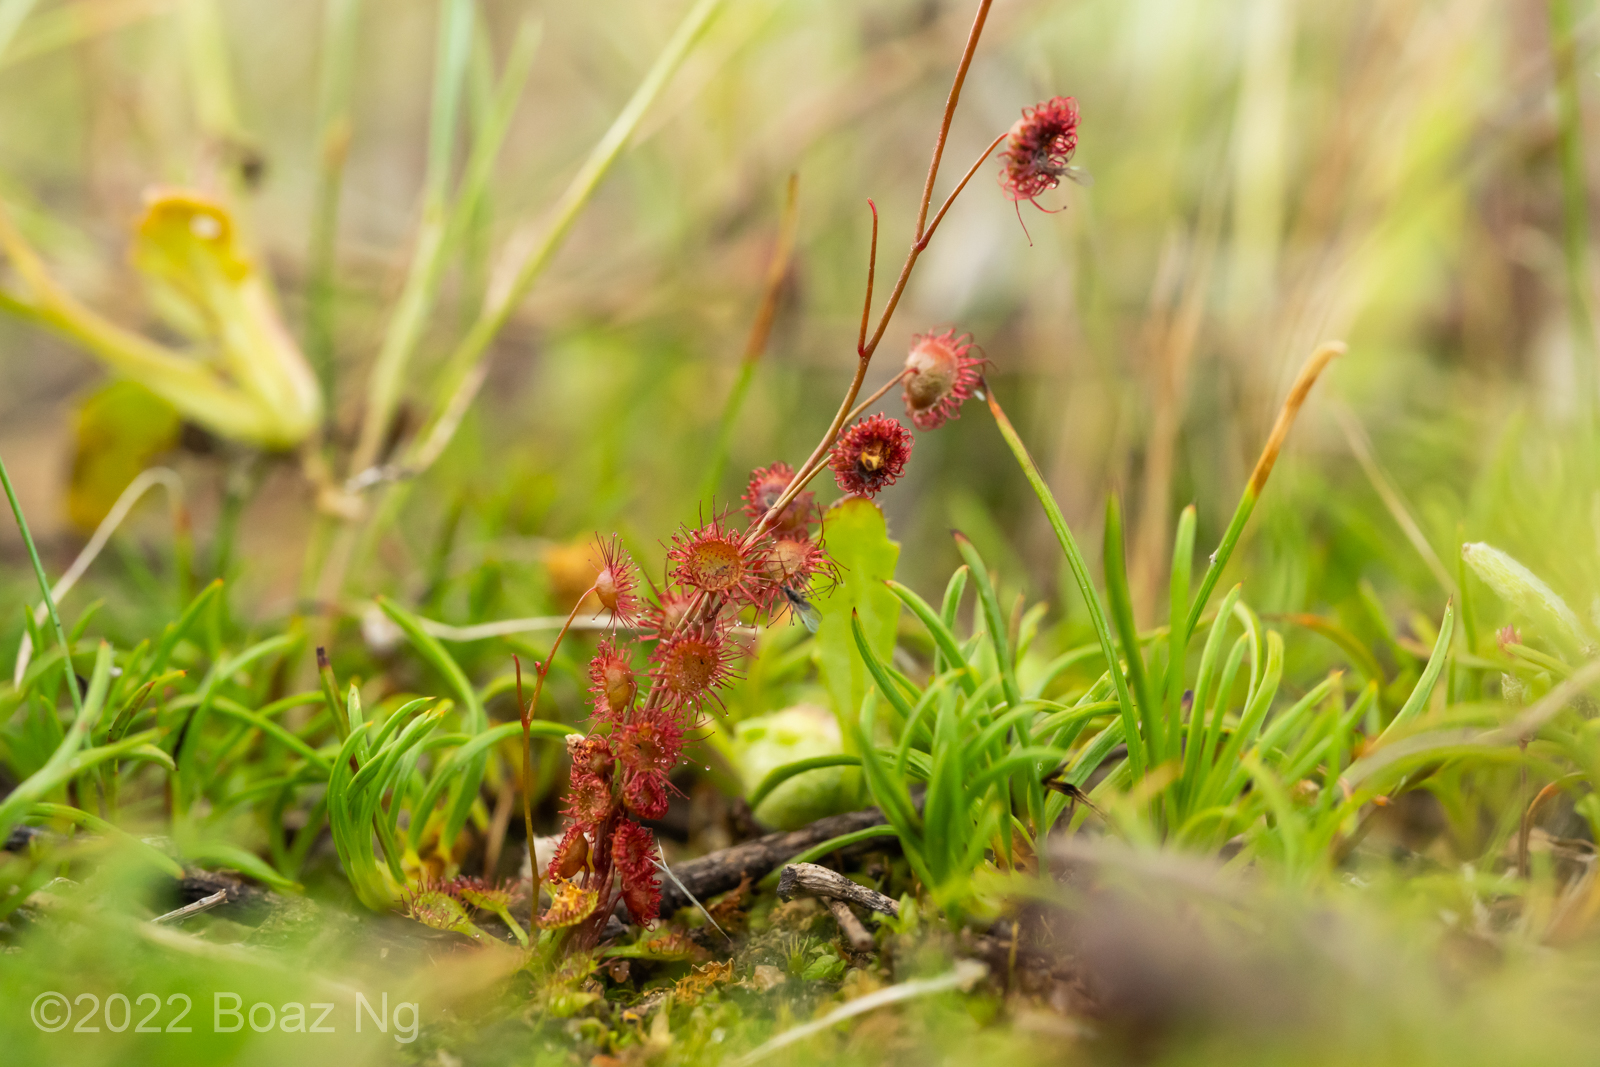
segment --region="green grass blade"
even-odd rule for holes
[[[898,712],[903,723],[909,723],[913,717],[913,707],[907,701],[899,686],[890,675],[871,648],[857,612],[852,609],[851,628],[858,652],[881,693]]]
[[[182,867],[163,852],[105,820],[74,807],[50,803],[41,802],[32,804],[28,815],[37,818],[65,820],[122,843],[134,853],[173,879],[181,879],[184,873]]]
[[[831,754],[794,761],[775,768],[765,776],[755,789],[750,792],[745,800],[753,811],[779,786],[790,779],[811,770],[845,766],[859,766],[862,760],[859,756],[840,754]]]
[[[1159,709],[1154,699],[1134,619],[1126,569],[1120,505],[1115,492],[1107,495],[1104,537],[1103,570],[1111,618],[1120,639],[1129,680],[1132,687],[1143,738],[1144,765],[1152,767],[1164,761],[1165,744]],[[1129,739],[1130,749],[1136,740]]]
[[[1331,361],[1346,350],[1342,342],[1326,342],[1317,348],[1307,360],[1289,393],[1221,541],[1210,562],[1189,611],[1187,630],[1193,630],[1226,566],[1274,466],[1290,429],[1316,380]]]
[[[1447,603],[1437,639],[1428,662],[1421,677],[1406,702],[1377,740],[1381,743],[1396,730],[1402,728],[1420,715],[1425,708],[1449,656],[1450,643],[1454,629],[1453,599]]]
[[[971,675],[954,634],[941,616],[935,613],[930,605],[911,589],[894,580],[889,580],[886,585],[912,612],[927,627],[935,642],[938,652],[934,673],[940,675],[953,668],[962,668],[959,678],[961,686],[971,695],[976,686],[976,682]]]
[[[0,457],[0,480],[29,557],[50,620],[63,655],[70,658],[71,644],[61,621],[53,595],[33,538],[2,457]],[[68,688],[75,713],[80,720],[83,712],[83,696],[76,685],[70,681],[71,667],[68,663],[69,684]],[[16,17],[18,24],[27,11],[23,11]]]
[[[387,597],[378,597],[377,602],[382,611],[404,631],[413,646],[431,665],[443,675],[467,711],[467,731],[475,733],[483,731],[487,726],[486,714],[476,691],[454,658],[436,638],[424,631],[420,623],[414,615]]]
[[[1081,551],[1050,490],[1019,436],[1001,408],[992,389],[986,389],[987,401],[997,426],[1041,504],[1061,546],[1087,609],[1112,675],[1127,736],[1138,739],[1137,715],[1126,682],[1120,670],[1110,629]],[[1142,746],[1130,743],[1130,760],[1135,777],[1142,776],[1145,764]]]
[[[994,588],[987,569],[970,540],[956,530],[954,536],[957,548],[973,577],[999,671],[1007,701],[1013,709],[1022,703],[1021,692],[1016,680],[1015,661],[1008,644],[1006,620],[1002,614]]]

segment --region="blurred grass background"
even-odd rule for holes
[[[971,331],[1084,544],[1096,545],[1103,493],[1124,493],[1140,623],[1158,622],[1154,595],[1178,507],[1199,501],[1202,547],[1214,544],[1295,367],[1317,340],[1343,336],[1351,346],[1300,423],[1239,564],[1266,612],[1350,605],[1369,579],[1396,616],[1441,600],[1440,583],[1385,508],[1333,413],[1345,406],[1451,576],[1461,539],[1493,539],[1587,604],[1596,587],[1585,450],[1570,447],[1592,402],[1594,340],[1571,309],[1549,8],[1526,0],[1395,0],[1309,4],[1285,0],[999,0],[951,135],[950,167],[959,168],[1034,99],[1071,93],[1083,107],[1079,162],[1095,179],[1014,213],[985,168],[926,254],[867,386],[890,376],[911,333],[951,325]],[[643,555],[704,505],[696,496],[776,236],[787,174],[799,173],[799,240],[770,346],[737,429],[717,501],[736,499],[748,467],[808,452],[850,372],[873,196],[882,212],[885,261],[904,247],[942,97],[971,12],[955,0],[740,0],[725,11],[652,114],[545,277],[495,344],[490,383],[455,444],[409,499],[407,516],[351,588],[411,595],[468,574],[472,588],[434,590],[447,616],[536,614],[546,546],[614,527]],[[55,268],[84,300],[131,325],[147,314],[124,253],[143,190],[153,184],[211,185],[242,154],[260,179],[240,206],[302,337],[319,151],[317,88],[324,69],[322,3],[46,0],[23,23],[0,71],[0,185]],[[491,249],[552,200],[673,28],[686,4],[624,0],[552,6],[488,0],[480,45],[499,56],[527,11],[543,20],[544,39],[487,203],[429,327],[414,381],[424,381],[483,299]],[[410,256],[422,182],[436,9],[420,0],[388,0],[361,12],[337,257],[331,440],[353,441],[365,377]],[[983,414],[920,437],[908,479],[883,499],[910,584],[928,589],[957,562],[946,529],[962,527],[1011,584],[1074,610],[1053,541]],[[104,376],[82,352],[9,318],[0,323],[0,440],[48,553],[62,566],[85,536],[66,508],[75,409]],[[238,530],[244,614],[266,620],[294,610],[313,501],[291,462],[266,462]],[[216,526],[220,498],[246,462],[216,443],[180,456],[202,545]],[[185,20],[218,11],[232,90],[196,96]],[[1580,6],[1572,36],[1582,108],[1593,113],[1596,20]],[[127,553],[96,568],[116,604]],[[167,537],[160,507],[145,505],[150,552]],[[8,528],[0,550],[17,564],[21,545]]]

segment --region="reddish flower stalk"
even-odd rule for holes
[[[858,343],[858,363],[855,375],[836,416],[816,448],[798,472],[785,493],[747,535],[747,543],[753,543],[768,532],[783,509],[822,469],[834,442],[849,419],[873,356],[887,328],[918,259],[951,206],[981,165],[1007,135],[1003,134],[991,143],[948,196],[929,224],[928,217],[935,183],[955,110],[993,0],[980,0],[946,104],[919,207],[914,239],[893,289],[870,340],[865,339],[865,328]],[[866,308],[870,310],[871,280],[875,275],[877,212],[873,205],[874,231],[869,268]],[[868,312],[863,310],[863,328]]]
[[[578,597],[544,660],[535,662],[535,679],[532,699],[523,705],[522,700],[520,660],[514,656],[517,681],[517,694],[521,716],[523,751],[523,810],[526,838],[531,849],[535,839],[531,809],[534,784],[531,750],[531,724],[550,666],[582,603],[591,591],[601,596],[602,602],[616,616],[632,606],[628,600],[636,582],[631,565],[616,538],[608,544],[602,542],[601,549],[604,566],[594,585]],[[537,862],[531,866],[530,928],[537,928],[540,888],[540,877]],[[599,587],[602,579],[606,580],[607,592],[602,593]]]

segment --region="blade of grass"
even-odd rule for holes
[[[1006,619],[1002,614],[988,570],[971,541],[959,531],[953,531],[955,543],[975,582],[979,603],[984,615],[1007,703],[1014,708],[1022,703],[1022,695],[1016,678],[1015,661],[1008,643]]]
[[[444,676],[467,712],[466,729],[475,733],[483,731],[487,726],[486,714],[476,691],[454,658],[435,637],[425,631],[421,623],[412,613],[386,597],[378,597],[377,602],[381,610],[404,631],[413,646],[430,664]]]
[[[883,696],[889,701],[904,722],[909,722],[913,717],[913,708],[871,648],[859,618],[859,612],[852,610],[851,629],[858,651]]]
[[[321,380],[324,395],[333,397],[335,385],[336,276],[336,251],[339,211],[345,166],[352,134],[350,109],[360,32],[362,0],[326,0],[324,7],[317,98],[318,158],[311,232],[307,260],[307,353]]]
[[[1107,620],[1080,549],[1049,488],[1020,438],[1001,407],[993,390],[986,386],[984,392],[996,424],[1040,502],[1064,552],[1089,614],[1114,682],[1125,734],[1129,739],[1129,758],[1135,777],[1141,777],[1147,762],[1143,746],[1140,742],[1137,716],[1126,681],[1122,674]]]
[[[52,626],[58,640],[62,655],[70,660],[71,646],[60,618],[52,590],[2,456],[0,458],[0,483],[3,487],[31,563]],[[68,661],[66,668],[68,676],[68,688],[76,718],[82,720],[84,711],[83,697],[73,678],[71,665]]]
[[[696,0],[618,117],[599,140],[550,213],[550,219],[533,240],[513,240],[511,253],[498,272],[498,284],[492,285],[490,297],[478,319],[448,357],[433,394],[441,399],[410,451],[407,466],[412,469],[425,469],[444,450],[484,378],[482,365],[490,345],[541,274],[547,268],[600,183],[630,141],[641,120],[719,12],[725,0]]]
[[[1379,736],[1378,740],[1380,744],[1394,732],[1418,717],[1426,706],[1448,658],[1450,643],[1454,628],[1453,601],[1447,601],[1445,612],[1432,653],[1420,679],[1405,703],[1390,723]]]
[[[1207,712],[1211,696],[1211,683],[1227,630],[1227,620],[1231,618],[1233,609],[1242,593],[1242,586],[1235,584],[1225,596],[1203,650],[1191,704],[1182,770],[1178,784],[1181,810],[1184,816],[1190,814],[1197,795],[1194,785],[1203,755],[1209,751],[1204,744]]]
[[[1197,509],[1191,503],[1181,511],[1174,541],[1169,588],[1169,651],[1165,700],[1166,725],[1163,736],[1176,740],[1182,736],[1181,703],[1187,652],[1191,635],[1182,624],[1188,618],[1188,599],[1191,589],[1193,554],[1197,521]]]
[[[15,787],[0,803],[0,842],[4,840],[33,804],[42,801],[51,792],[99,761],[78,756],[78,751],[102,708],[109,681],[112,658],[110,645],[101,642],[87,695],[80,694],[76,678],[69,674],[66,687],[74,693],[77,712],[72,726],[43,767]],[[144,743],[149,738],[141,736],[138,743]]]
[[[460,103],[472,44],[474,9],[472,0],[441,0],[420,227],[404,286],[369,376],[366,401],[360,434],[349,464],[353,475],[374,466],[389,432],[405,379],[407,365],[425,328],[445,263],[450,183],[460,115]]]
[[[960,650],[959,644],[943,618],[934,612],[931,606],[911,589],[892,579],[884,583],[922,622],[934,639],[940,657],[935,666],[935,673],[941,675],[953,668],[960,668],[958,681],[970,696],[977,685]]]
[[[775,768],[765,776],[755,789],[750,792],[745,800],[753,811],[779,786],[794,777],[812,770],[845,766],[860,766],[861,760],[859,756],[840,754],[831,754],[794,761]]]
[[[1190,607],[1187,626],[1192,631],[1227,563],[1262,492],[1295,420],[1315,382],[1331,361],[1347,350],[1343,342],[1331,341],[1320,345],[1307,360],[1292,386],[1217,550],[1213,553],[1199,589]]]
[[[175,880],[182,878],[184,873],[181,866],[164,853],[111,823],[92,814],[70,806],[41,802],[32,805],[28,814],[34,817],[69,821],[123,844],[133,853]]]
[[[1200,809],[1232,801],[1226,790],[1244,746],[1254,740],[1276,696],[1283,669],[1284,645],[1281,635],[1272,630],[1267,633],[1266,665],[1261,680],[1214,764],[1201,763],[1199,785]]]
[[[1154,700],[1135,623],[1125,561],[1125,551],[1120,506],[1116,493],[1107,495],[1104,532],[1103,571],[1111,618],[1120,639],[1128,677],[1132,687],[1145,747],[1147,766],[1155,767],[1165,759],[1165,743],[1159,709]]]

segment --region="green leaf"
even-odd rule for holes
[[[1505,552],[1485,543],[1467,543],[1462,546],[1462,557],[1473,570],[1502,600],[1526,613],[1546,637],[1558,643],[1568,652],[1580,651],[1591,641],[1586,629],[1576,614],[1554,590],[1527,567]]]
[[[977,685],[963,658],[957,640],[942,616],[934,613],[931,606],[912,590],[896,581],[888,581],[887,586],[925,625],[934,639],[939,654],[934,673],[939,674],[959,665],[963,668],[959,676],[960,684],[970,696]],[[963,566],[958,572],[963,587],[966,579],[967,568]]]
[[[198,863],[227,867],[278,890],[299,893],[303,886],[285,877],[256,855],[238,847],[215,841],[184,842],[182,849],[185,857]]]
[[[832,589],[811,598],[821,617],[815,643],[818,669],[841,723],[852,721],[872,680],[857,652],[851,629],[851,614],[858,614],[866,643],[882,663],[892,659],[901,602],[884,583],[893,578],[900,551],[898,544],[889,539],[884,515],[871,500],[850,496],[828,510],[824,520],[827,550],[840,569],[840,580]]]
[[[811,981],[833,981],[842,977],[847,966],[846,961],[829,953],[824,952],[805,968],[800,977],[804,980]]]
[[[859,756],[836,754],[819,756],[795,761],[776,768],[767,774],[747,798],[751,808],[755,809],[781,784],[808,771],[827,768],[859,766],[861,761]]]
[[[1134,620],[1126,570],[1120,505],[1116,493],[1108,494],[1104,532],[1103,570],[1111,618],[1120,638],[1127,668],[1127,675],[1137,707],[1137,716],[1143,735],[1143,758],[1137,765],[1151,767],[1163,762],[1165,745],[1161,719],[1156,708]],[[1138,739],[1130,736],[1130,750]]]
[[[446,678],[467,712],[467,728],[474,733],[483,731],[487,726],[487,719],[477,692],[453,657],[436,638],[424,631],[419,620],[411,613],[388,598],[378,597],[377,602],[382,611],[399,626],[419,653]]]
[[[1379,738],[1380,743],[1398,728],[1402,727],[1417,717],[1426,705],[1439,678],[1447,658],[1454,627],[1453,602],[1447,602],[1444,616],[1436,642],[1425,670],[1407,701]]]
[[[955,531],[954,536],[958,550],[974,579],[990,642],[993,648],[1007,703],[1015,709],[1022,701],[1020,689],[1016,680],[1014,650],[1009,647],[1006,620],[1000,609],[997,597],[987,569],[970,540],[959,531]]]
[[[27,812],[32,804],[40,801],[76,774],[88,769],[92,762],[76,756],[80,747],[100,715],[108,687],[112,658],[112,647],[103,641],[99,647],[88,692],[71,728],[42,768],[14,788],[0,803],[0,841],[4,840],[10,831]],[[75,687],[75,681],[69,676],[68,687]]]

